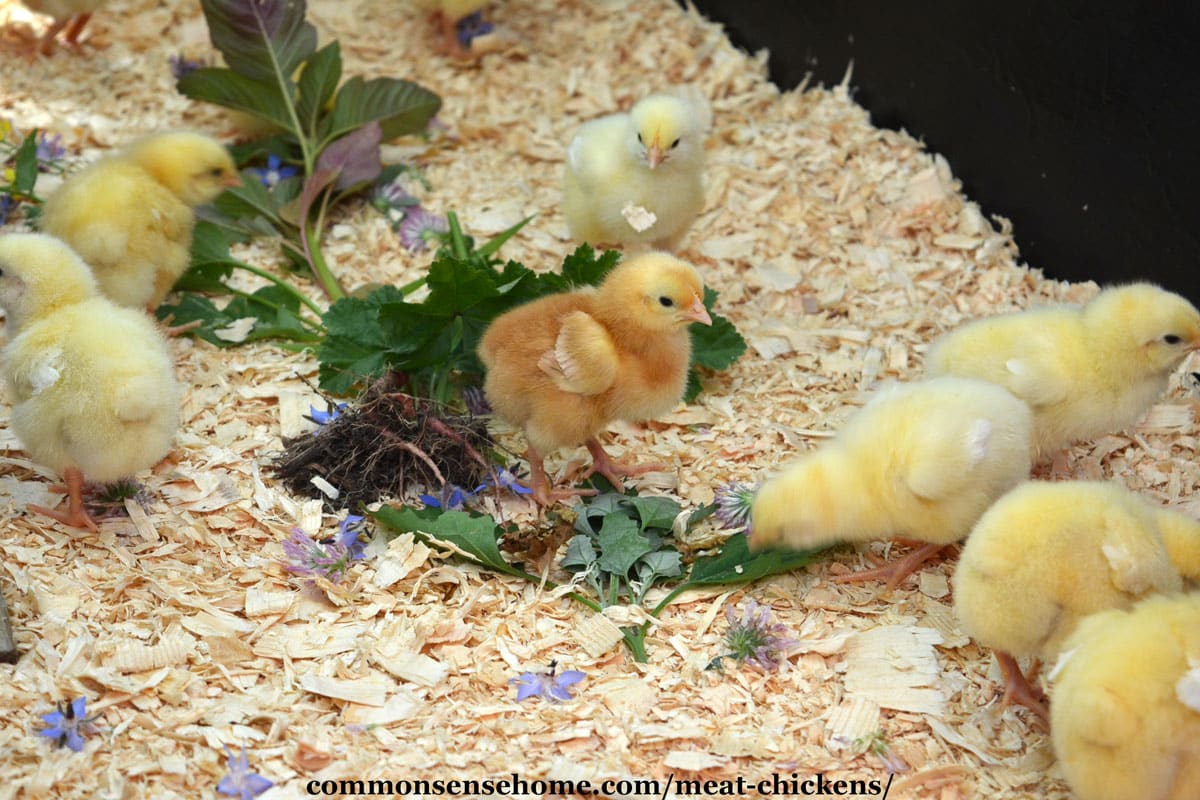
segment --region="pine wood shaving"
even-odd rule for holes
[[[844,683],[848,692],[872,699],[882,707],[935,715],[945,712],[946,695],[939,685],[941,669],[933,645],[941,643],[942,637],[933,629],[910,626],[888,625],[860,632],[850,639],[847,649],[847,665]]]

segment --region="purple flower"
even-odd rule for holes
[[[366,542],[361,540],[360,534],[364,529],[364,516],[349,514],[339,524],[339,534],[334,543],[345,547],[351,560],[362,560],[365,556]]]
[[[86,697],[80,696],[64,707],[60,702],[56,711],[41,716],[42,721],[51,727],[37,732],[38,734],[54,740],[56,747],[67,747],[76,753],[82,751],[84,743],[83,736],[85,729],[90,729],[90,720],[86,715]]]
[[[205,60],[201,59],[192,60],[187,58],[184,54],[172,55],[169,58],[170,69],[174,78],[178,80],[191,73],[207,65]]]
[[[4,193],[0,193],[0,226],[6,223],[9,215],[15,206],[11,195]]]
[[[216,786],[219,793],[239,798],[239,800],[252,800],[274,785],[272,781],[251,771],[248,762],[245,747],[241,748],[240,755],[235,756],[230,747],[226,745],[227,760],[229,772]]]
[[[462,391],[462,398],[469,413],[474,416],[482,416],[493,413],[493,409],[482,389],[477,386],[467,386]]]
[[[315,423],[322,426],[338,418],[347,407],[347,403],[343,402],[325,411],[318,410],[314,406],[310,405],[309,418]]]
[[[56,161],[62,158],[65,153],[65,149],[61,144],[62,137],[58,134],[51,136],[44,131],[38,132],[36,148],[36,157],[39,162],[49,162]]]
[[[514,474],[506,468],[498,468],[493,473],[494,485],[504,488],[518,495],[527,495],[532,493],[532,489],[520,483]]]
[[[426,249],[429,241],[438,239],[449,230],[448,223],[445,217],[440,217],[429,213],[419,206],[414,206],[407,211],[404,218],[399,227],[399,235],[404,246],[412,252],[420,252]]]
[[[378,211],[385,212],[390,209],[402,209],[418,205],[419,201],[409,193],[399,180],[394,180],[386,184],[375,186],[371,193],[371,203]]]
[[[479,486],[475,491],[469,492],[456,485],[447,484],[442,487],[439,497],[429,494],[422,494],[418,497],[426,507],[440,508],[445,511],[462,509],[467,499],[474,496],[477,492],[486,487],[486,484]]]
[[[480,10],[459,20],[456,27],[458,40],[462,47],[469,49],[473,39],[491,32],[494,28],[493,24],[484,20]]]
[[[270,153],[266,168],[254,168],[247,170],[259,178],[260,182],[268,188],[273,188],[281,181],[298,174],[298,169],[293,166],[284,166],[278,156]]]
[[[517,702],[522,701],[531,697],[540,697],[548,701],[562,701],[574,699],[568,688],[586,677],[585,673],[575,670],[568,670],[556,675],[556,662],[551,661],[549,673],[526,672],[515,678],[510,679],[509,683],[517,686]]]
[[[342,531],[337,537],[319,541],[311,539],[300,529],[293,529],[292,536],[281,544],[287,560],[284,565],[287,570],[298,574],[324,578],[336,584],[342,579],[353,561],[362,559],[365,554],[365,545],[358,541],[358,531],[348,523],[352,516],[342,523]]]
[[[777,669],[786,651],[800,642],[785,635],[790,632],[785,625],[771,622],[771,606],[759,606],[753,598],[748,598],[743,617],[738,620],[732,604],[726,606],[726,616],[730,626],[725,638],[725,645],[730,651],[715,658],[706,668],[719,670],[721,659],[728,658],[754,664],[765,670]]]
[[[715,493],[715,500],[717,507],[715,515],[725,528],[729,529],[740,528],[745,528],[749,536],[751,509],[757,487],[751,487],[736,481],[732,481],[717,489]]]

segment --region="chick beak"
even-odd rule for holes
[[[699,297],[694,296],[694,301],[690,307],[682,314],[685,319],[705,325],[711,325],[712,321],[710,316],[702,301]]]
[[[221,180],[220,185],[221,185],[227,188],[234,188],[242,185],[242,179],[238,173],[234,172],[227,175]]]
[[[647,162],[649,169],[653,170],[662,163],[665,157],[665,153],[659,144],[657,137],[647,150]]]

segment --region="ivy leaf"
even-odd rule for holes
[[[222,54],[226,63],[234,70],[248,78],[288,89],[286,96],[291,99],[291,77],[299,66],[313,54],[317,45],[317,30],[305,20],[307,4],[304,0],[201,0],[212,43]]]
[[[634,496],[625,498],[626,502],[633,507],[641,523],[640,529],[644,531],[649,528],[671,529],[675,519],[681,511],[681,507],[678,502],[668,497],[654,496]]]
[[[336,40],[315,52],[305,64],[297,82],[297,111],[304,134],[311,138],[316,136],[319,119],[326,105],[333,96],[342,73],[342,63],[339,44]]]
[[[441,98],[418,84],[396,78],[377,78],[366,80],[359,76],[353,76],[336,92],[333,110],[324,117],[320,126],[321,146],[375,120],[380,124],[383,140],[390,140],[402,135],[422,131],[441,107]]]
[[[579,534],[568,540],[567,548],[563,558],[560,562],[561,567],[569,569],[574,568],[585,569],[597,560],[598,556],[589,537],[585,535]]]
[[[676,577],[682,574],[682,556],[678,551],[671,549],[664,549],[645,554],[636,564],[639,579],[645,584],[661,578]]]
[[[178,80],[176,86],[181,93],[190,98],[216,104],[241,111],[270,122],[295,134],[295,123],[290,112],[290,99],[279,85],[251,78],[227,68],[207,67],[189,73]]]
[[[508,564],[500,552],[497,544],[498,530],[495,522],[490,516],[474,515],[459,511],[441,511],[429,508],[418,511],[407,507],[398,509],[386,505],[376,512],[371,512],[372,517],[387,527],[400,532],[411,532],[424,540],[433,539],[451,544],[471,561],[500,573],[521,577],[536,582],[540,579]]]
[[[686,582],[680,589],[701,586],[750,583],[761,578],[794,570],[809,563],[816,554],[821,553],[820,549],[798,551],[770,549],[751,553],[745,533],[739,533],[727,539],[717,555],[696,559]]]
[[[623,514],[611,514],[606,516],[597,537],[597,541],[601,555],[597,562],[600,570],[623,579],[627,577],[630,569],[637,561],[654,549],[646,537],[642,535],[637,523]]]

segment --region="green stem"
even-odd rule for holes
[[[469,258],[470,254],[466,246],[466,240],[455,212],[451,211],[446,214],[450,233],[450,241],[454,257],[460,260],[465,260]]]
[[[320,247],[320,229],[310,222],[305,222],[304,228],[305,234],[305,254],[315,275],[332,303],[345,296],[336,277],[329,268],[324,259]]]
[[[427,283],[428,276],[427,274],[406,284],[399,288],[399,290],[403,296],[407,296],[407,295],[423,286]]]
[[[308,308],[319,317],[323,314],[322,309],[313,301],[290,284],[266,271],[243,262],[229,262],[235,267],[244,270],[267,280],[287,292]]]

